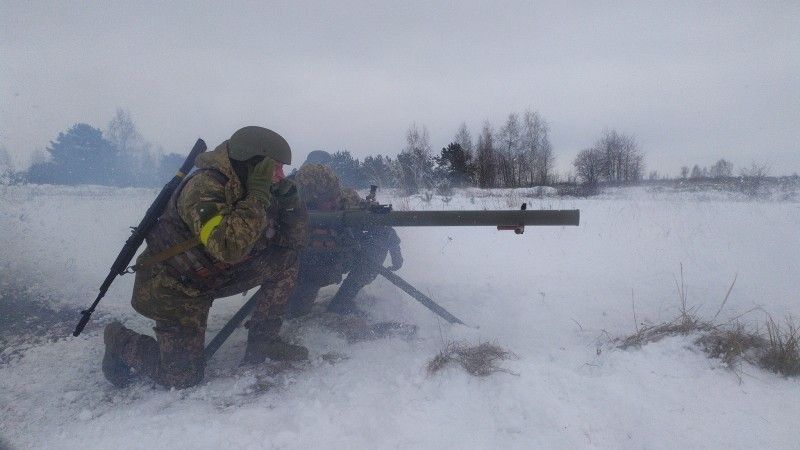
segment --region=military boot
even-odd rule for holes
[[[340,288],[334,296],[329,302],[326,308],[328,312],[341,315],[357,314],[359,311],[354,300],[360,288],[353,283],[348,283],[346,279]]]
[[[158,383],[168,387],[183,389],[199,384],[204,378],[205,359],[204,352],[204,342],[205,330],[177,325],[165,322],[157,322],[155,330],[158,343],[159,367],[155,379]]]
[[[137,334],[123,326],[120,322],[115,321],[105,327],[104,334],[105,351],[102,363],[102,370],[104,375],[107,380],[117,387],[124,387],[132,380],[133,374],[129,365],[124,362],[122,355],[123,351],[128,343],[135,338]]]
[[[243,365],[263,363],[268,356],[271,360],[286,361],[298,361],[308,359],[308,350],[306,347],[291,344],[281,339],[278,334],[282,323],[282,319],[271,319],[259,324],[248,322],[247,327],[249,330],[247,344],[243,361]]]
[[[158,344],[151,336],[143,335],[126,328],[119,322],[115,321],[105,327],[104,334],[105,352],[102,364],[102,369],[105,377],[116,387],[123,387],[130,383],[137,374],[143,374],[154,378],[158,371]]]

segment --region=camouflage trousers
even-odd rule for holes
[[[300,271],[297,281],[297,286],[291,294],[288,304],[287,313],[290,317],[297,317],[310,313],[320,289],[331,284],[331,280],[337,278],[341,280],[341,274],[335,274],[336,277],[325,276],[325,271],[331,268],[310,264],[313,260],[306,258],[301,260]],[[378,274],[370,265],[365,263],[364,258],[382,262],[386,259],[388,248],[370,247],[367,253],[353,258],[346,276],[328,305],[339,305],[352,302],[360,290],[375,280]]]
[[[156,322],[155,331],[156,339],[136,333],[124,342],[120,354],[123,362],[137,371],[146,375],[164,386],[182,388],[197,384],[203,379],[205,359],[203,354],[208,313],[214,299],[234,295],[259,286],[258,291],[253,295],[258,299],[248,325],[251,334],[273,334],[277,336],[287,302],[294,288],[299,268],[298,256],[296,250],[273,248],[263,254],[252,258],[231,270],[233,275],[224,283],[212,290],[202,290],[190,287],[167,275],[160,265],[137,271],[131,303],[136,311]]]

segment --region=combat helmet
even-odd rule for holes
[[[304,199],[309,207],[319,206],[327,202],[338,200],[341,192],[340,180],[330,168],[320,164],[311,164],[305,163],[298,171],[295,177],[295,181]]]
[[[330,163],[332,159],[331,154],[326,151],[322,150],[314,150],[309,153],[304,164],[319,164],[326,165]]]
[[[228,150],[230,159],[237,161],[245,161],[258,156],[270,158],[280,163],[288,165],[291,164],[291,150],[289,145],[285,139],[277,133],[271,130],[257,126],[247,126],[236,131],[231,137],[228,142]]]

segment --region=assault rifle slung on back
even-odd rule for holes
[[[126,273],[131,261],[144,241],[147,234],[157,221],[163,212],[173,192],[193,167],[196,157],[208,148],[202,139],[198,139],[183,164],[175,175],[162,189],[145,214],[138,226],[131,228],[132,232],[112,265],[109,273],[100,287],[98,295],[90,307],[85,310],[81,311],[81,317],[72,335],[78,337],[90,319],[96,307],[107,291],[111,284],[117,276]]]

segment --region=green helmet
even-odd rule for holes
[[[238,161],[245,161],[258,156],[270,158],[280,163],[288,165],[291,164],[291,150],[289,145],[285,139],[277,133],[271,130],[257,126],[247,126],[236,131],[231,137],[228,142],[228,149],[230,159]]]
[[[321,150],[314,150],[308,154],[307,158],[304,164],[319,164],[326,165],[331,162],[332,158],[331,154],[325,151]]]

